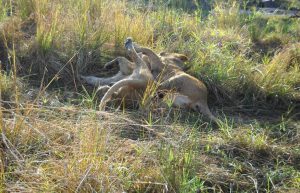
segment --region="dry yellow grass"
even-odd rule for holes
[[[144,7],[128,1],[93,0],[89,1],[77,0],[15,0],[14,9],[8,4],[0,9],[0,48],[5,47],[13,73],[1,72],[0,81],[0,133],[0,192],[197,192],[280,192],[297,191],[300,187],[299,146],[300,142],[299,113],[299,48],[299,20],[289,20],[282,18],[267,18],[255,12],[250,16],[239,15],[239,4],[216,4],[214,13],[205,18],[200,18],[201,9],[189,14],[172,6],[187,3],[177,0],[169,7]],[[100,70],[102,65],[117,53],[122,54],[124,38],[130,36],[140,44],[153,48],[158,52],[163,50],[187,54],[191,60],[188,64],[190,68],[189,72],[205,82],[211,93],[208,101],[213,103],[222,122],[217,128],[206,122],[197,114],[167,107],[160,107],[148,101],[153,89],[149,89],[148,96],[144,96],[143,107],[138,111],[131,110],[102,112],[95,109],[99,100],[96,94],[89,89],[84,93],[76,77],[80,73],[106,74]],[[273,50],[272,45],[267,43],[266,39],[271,42],[279,39],[283,50]],[[7,9],[14,12],[12,16],[6,16]],[[39,87],[33,95],[30,87]],[[288,102],[283,104],[275,95],[280,95],[282,100]],[[76,89],[79,93],[65,94]],[[1,52],[0,61],[4,58]],[[264,45],[268,48],[260,50]]]

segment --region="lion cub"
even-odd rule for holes
[[[130,76],[135,68],[136,68],[136,63],[129,61],[127,58],[123,57],[118,57],[113,60],[109,62],[104,65],[104,69],[111,69],[114,65],[118,65],[119,67],[119,72],[113,76],[111,77],[105,77],[85,76],[81,75],[80,77],[88,84],[98,87],[97,91],[101,94],[99,95],[105,94],[113,84]],[[140,92],[130,87],[122,87],[117,91],[113,93],[112,98],[116,99],[117,103],[121,102],[127,105],[125,106],[134,107],[136,106],[136,101],[137,101],[141,98],[140,96]],[[147,56],[142,54],[143,53],[138,53],[139,57],[147,64],[148,68],[150,68],[149,65],[150,62],[148,57]]]
[[[207,98],[208,92],[206,87],[203,82],[192,76],[184,72],[179,66],[165,60],[164,60],[153,51],[149,48],[141,47],[135,44],[135,48],[137,52],[141,52],[149,57],[150,61],[150,65],[151,71],[154,77],[160,84],[158,88],[159,90],[164,89],[169,90],[173,90],[177,93],[173,95],[173,105],[180,107],[189,108],[202,113],[212,120],[217,122],[217,119],[211,112],[208,107],[207,102]],[[187,61],[187,57],[181,56],[183,61]]]
[[[117,82],[111,87],[109,89],[102,98],[99,106],[100,110],[104,109],[107,102],[108,102],[115,92],[119,92],[123,90],[125,93],[131,90],[140,90],[144,91],[149,83],[151,84],[154,80],[149,68],[145,62],[138,54],[134,48],[133,43],[131,38],[127,38],[125,45],[126,50],[136,67],[133,70],[132,74],[129,76]]]
[[[94,86],[98,86],[98,92],[105,94],[113,84],[117,82],[130,76],[136,67],[135,63],[130,61],[124,57],[118,57],[113,60],[105,64],[104,67],[106,69],[110,69],[115,65],[119,65],[119,72],[111,77],[105,77],[85,76],[81,75],[81,79],[83,79],[87,83]],[[122,87],[116,92],[111,96],[115,99],[124,101],[126,104],[126,106],[136,106],[136,102],[141,98],[141,92],[136,90],[131,87]],[[160,55],[161,60],[170,65],[174,65],[174,68],[178,67],[179,70],[183,66],[183,62],[187,61],[187,57],[181,54],[174,53],[170,53],[162,52]],[[148,69],[151,69],[149,57],[146,55],[138,52],[138,56],[147,64]],[[158,74],[153,75],[156,77]]]
[[[115,65],[119,65],[119,72],[113,76],[111,77],[101,77],[103,78],[92,76],[85,76],[81,75],[80,77],[87,83],[94,86],[103,86],[110,85],[131,75],[133,71],[136,67],[136,65],[135,63],[128,60],[127,58],[123,57],[118,57],[109,62],[104,65],[104,69],[109,69],[113,67]],[[138,53],[139,57],[143,59],[144,63],[145,61],[148,66],[150,62],[148,57],[147,56],[142,54],[143,53]]]

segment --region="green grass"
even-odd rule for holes
[[[195,10],[191,10],[188,1],[154,1],[159,6],[147,7],[148,1],[103,1],[20,0],[11,5],[7,2],[0,7],[0,44],[6,54],[0,54],[0,60],[11,65],[12,73],[5,72],[3,63],[0,79],[1,112],[0,161],[0,191],[15,192],[19,191],[32,192],[226,192],[296,192],[300,187],[299,105],[300,67],[299,39],[300,35],[300,20],[279,16],[266,16],[254,11],[249,15],[239,15],[239,9],[248,6],[238,4],[234,1],[222,2],[209,1],[209,6],[214,10],[210,13],[201,9],[203,5],[197,5]],[[141,45],[148,46],[157,52],[164,51],[186,54],[190,60],[186,64],[189,73],[202,80],[208,86],[210,107],[222,122],[217,125],[208,122],[196,113],[172,108],[168,102],[163,107],[152,101],[155,88],[149,88],[140,103],[142,107],[138,110],[122,108],[120,112],[114,108],[107,112],[96,111],[100,99],[96,90],[86,85],[82,85],[78,79],[78,74],[108,75],[102,68],[103,64],[115,56],[125,55],[123,46],[124,40],[130,36]],[[14,10],[14,17],[6,15],[8,9]],[[297,5],[285,4],[291,7]]]
[[[11,76],[4,74],[6,73],[1,73],[0,76],[0,81],[1,95],[3,100],[8,100],[8,101],[13,99],[12,97],[14,93],[13,92],[14,85]]]

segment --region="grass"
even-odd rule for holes
[[[101,1],[22,0],[12,3],[0,4],[0,58],[2,66],[0,80],[0,127],[0,192],[210,192],[297,192],[300,186],[299,88],[300,84],[299,57],[300,20],[279,16],[267,16],[255,11],[248,15],[240,14],[239,10],[245,6],[232,1],[208,4],[213,11],[209,13],[200,4],[193,8],[187,1],[155,1],[157,6],[150,6],[149,1]],[[223,122],[216,125],[208,123],[198,114],[173,108],[167,100],[163,107],[152,100],[155,88],[149,87],[140,104],[142,108],[138,110],[122,108],[121,112],[113,108],[109,112],[96,111],[100,99],[95,89],[80,83],[78,74],[108,75],[102,69],[103,64],[115,56],[124,55],[123,42],[129,35],[140,44],[153,48],[156,52],[165,51],[186,54],[190,59],[186,64],[189,73],[204,81],[210,92],[208,100],[213,111]],[[9,9],[13,16],[6,16]],[[284,4],[291,7],[297,4]]]

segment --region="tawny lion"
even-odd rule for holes
[[[123,57],[118,57],[104,65],[104,69],[108,69],[113,67],[114,65],[118,65],[119,67],[119,72],[113,76],[111,77],[105,77],[85,76],[81,75],[80,77],[88,84],[99,87],[102,87],[109,88],[109,85],[111,85],[122,79],[126,78],[130,75],[131,75],[133,71],[136,67],[135,63],[128,60],[127,58]],[[183,67],[184,62],[188,60],[186,56],[181,54],[176,53],[172,53],[162,52],[159,55],[160,59],[164,62],[163,63],[170,65],[175,67],[174,68],[182,69]],[[149,57],[141,53],[137,53],[147,65],[149,69],[151,69]],[[159,74],[155,74],[155,78],[157,75]]]
[[[85,76],[81,75],[80,77],[87,83],[94,86],[102,86],[109,85],[118,81],[125,78],[130,75],[135,67],[135,64],[131,62],[124,57],[118,57],[113,60],[109,62],[104,65],[104,68],[107,69],[116,64],[118,64],[120,69],[118,73],[111,77],[99,78],[100,77],[90,76]]]
[[[118,65],[119,67],[119,72],[113,76],[111,77],[103,77],[101,78],[93,76],[81,76],[82,79],[87,83],[94,86],[98,87],[98,89],[97,89],[99,93],[106,93],[113,84],[130,76],[135,68],[136,68],[136,63],[129,61],[127,58],[123,57],[118,57],[113,60],[105,64],[104,67],[105,69],[109,69],[113,67],[114,65]],[[131,87],[124,87],[115,92],[114,92],[112,97],[118,101],[120,101],[125,102],[126,106],[130,106],[132,107],[136,106],[136,101],[137,101],[141,98],[140,93],[140,91],[135,89]],[[150,62],[147,56],[142,54],[143,53],[138,53],[139,56],[148,66]],[[148,68],[150,68],[149,65]]]
[[[212,114],[209,109],[207,103],[207,89],[205,85],[199,80],[189,75],[182,71],[183,63],[189,59],[185,55],[173,53],[160,53],[159,56],[149,48],[139,47],[136,43],[134,46],[138,52],[142,52],[144,54],[138,53],[139,56],[147,65],[155,79],[162,82],[159,89],[174,90],[178,93],[173,94],[173,105],[181,107],[191,108],[206,115],[211,119],[215,121],[217,120]],[[128,61],[127,58],[119,57],[114,60],[106,65],[107,66],[112,65],[118,63],[120,67],[120,72],[113,77],[109,78],[101,78],[91,77],[92,79],[97,80],[97,84],[102,81],[103,82],[99,84],[111,84],[116,80],[120,80],[128,78],[130,73],[137,65],[133,62]],[[133,85],[129,86],[127,85],[114,90],[114,92],[118,91],[118,95],[124,96],[134,92],[137,88],[141,88]],[[94,83],[95,86],[95,80]]]
[[[131,75],[133,71],[136,67],[136,65],[135,63],[128,60],[127,58],[123,57],[118,57],[109,62],[104,65],[104,69],[109,69],[113,67],[114,65],[118,65],[119,67],[119,72],[113,76],[111,77],[101,77],[103,78],[92,76],[85,76],[81,75],[80,77],[87,83],[94,86],[103,86],[110,85]],[[142,54],[143,53],[138,53],[138,54],[143,60],[148,66],[150,62],[147,56]]]
[[[141,47],[135,44],[135,48],[137,52],[141,52],[149,57],[151,71],[155,79],[159,82],[161,82],[158,88],[159,90],[164,89],[169,90],[173,90],[177,93],[173,97],[173,105],[186,108],[190,108],[207,116],[214,121],[218,120],[211,112],[208,107],[207,102],[207,98],[208,92],[205,84],[196,78],[188,74],[181,70],[178,66],[165,62],[154,52],[150,48]]]
[[[99,106],[100,110],[105,108],[106,103],[107,103],[115,92],[122,92],[124,89],[126,93],[127,90],[132,90],[132,89],[136,90],[140,89],[145,90],[148,84],[153,82],[153,76],[150,71],[149,68],[145,62],[137,53],[134,48],[133,43],[131,38],[127,38],[126,43],[125,41],[125,46],[127,53],[132,60],[136,67],[133,70],[132,74],[129,76],[122,79],[117,82],[111,87],[109,89],[105,94],[102,99]]]
[[[103,77],[101,78],[93,76],[81,76],[82,79],[87,83],[94,86],[97,86],[100,93],[106,93],[110,86],[118,81],[126,78],[131,75],[133,71],[136,67],[135,63],[130,61],[124,57],[118,57],[113,60],[105,64],[103,68],[107,69],[111,68],[114,64],[119,66],[119,72],[111,77]],[[135,89],[131,87],[125,87],[121,89],[114,93],[112,97],[116,99],[120,99],[125,100],[127,104],[132,105],[134,101],[138,101],[141,97],[140,92]],[[163,52],[159,54],[162,61],[167,64],[172,65],[176,68],[176,65],[180,70],[183,66],[185,61],[187,61],[187,57],[184,55],[176,53],[169,53]],[[149,57],[141,53],[138,53],[139,57],[146,63],[149,69],[151,70]],[[155,78],[157,75],[155,73]]]

